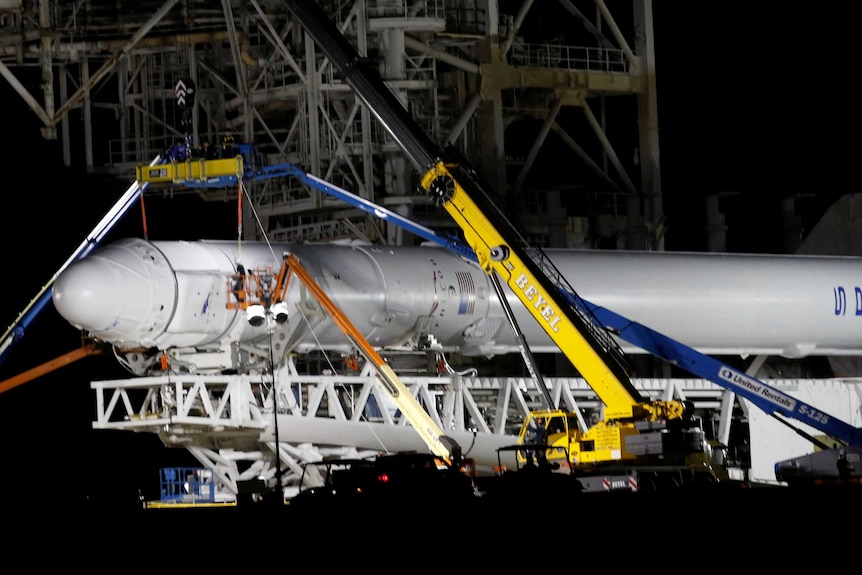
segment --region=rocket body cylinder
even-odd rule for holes
[[[479,268],[438,246],[385,247],[362,244],[274,244],[219,241],[167,242],[126,239],[103,247],[68,267],[56,280],[53,297],[56,308],[67,321],[101,339],[125,347],[212,346],[232,334],[240,340],[257,337],[264,328],[249,327],[241,310],[228,309],[229,279],[241,259],[246,269],[268,267],[277,272],[285,252],[293,252],[332,300],[346,314],[370,343],[380,348],[409,348],[419,335],[430,335],[446,350],[469,355],[488,355],[518,352],[517,343],[488,277]],[[658,331],[706,354],[762,354],[787,356],[862,354],[862,258],[845,257],[569,250],[546,250],[546,254],[583,299]],[[318,314],[303,287],[292,285],[286,300],[293,313],[282,334],[290,349],[300,353],[319,348],[349,351],[351,346],[334,322]],[[554,344],[511,293],[510,305],[531,349],[537,353],[557,351]],[[619,342],[626,353],[643,353],[624,341]]]

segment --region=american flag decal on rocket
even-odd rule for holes
[[[458,283],[460,295],[460,302],[458,310],[459,315],[474,314],[475,298],[475,287],[472,276],[469,272],[456,272],[456,276]]]

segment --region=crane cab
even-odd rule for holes
[[[532,445],[536,446],[532,453],[528,450],[521,449],[517,450],[518,462],[527,463],[531,458],[535,458],[537,464],[545,463],[558,464],[563,463],[567,469],[569,465],[569,453],[573,443],[573,438],[578,429],[578,419],[576,413],[562,410],[540,410],[530,412],[524,420],[519,433],[518,440],[518,445]]]

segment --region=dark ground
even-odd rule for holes
[[[145,509],[135,505],[71,503],[52,493],[35,494],[26,510],[7,505],[3,510],[5,529],[3,555],[6,563],[34,568],[83,567],[89,571],[116,573],[119,569],[140,568],[283,568],[292,561],[326,570],[369,568],[429,569],[458,572],[550,568],[576,572],[580,569],[642,570],[719,569],[760,566],[764,560],[779,568],[792,569],[799,563],[827,566],[828,556],[845,557],[858,538],[852,521],[862,502],[862,490],[761,488],[708,493],[638,494],[584,494],[561,501],[530,494],[490,503],[479,499],[442,502],[434,496],[359,505],[331,505],[300,512],[289,507],[241,506],[217,509]]]

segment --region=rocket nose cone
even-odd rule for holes
[[[89,331],[99,331],[109,326],[118,314],[117,286],[112,280],[115,276],[111,265],[103,260],[97,259],[85,259],[73,263],[57,277],[53,290],[53,302],[59,314],[77,328]]]
[[[143,240],[128,240],[109,245],[70,265],[56,279],[53,291],[53,302],[59,314],[71,324],[106,342],[122,346],[153,346],[169,320],[175,304],[175,281],[172,270],[160,253]]]

